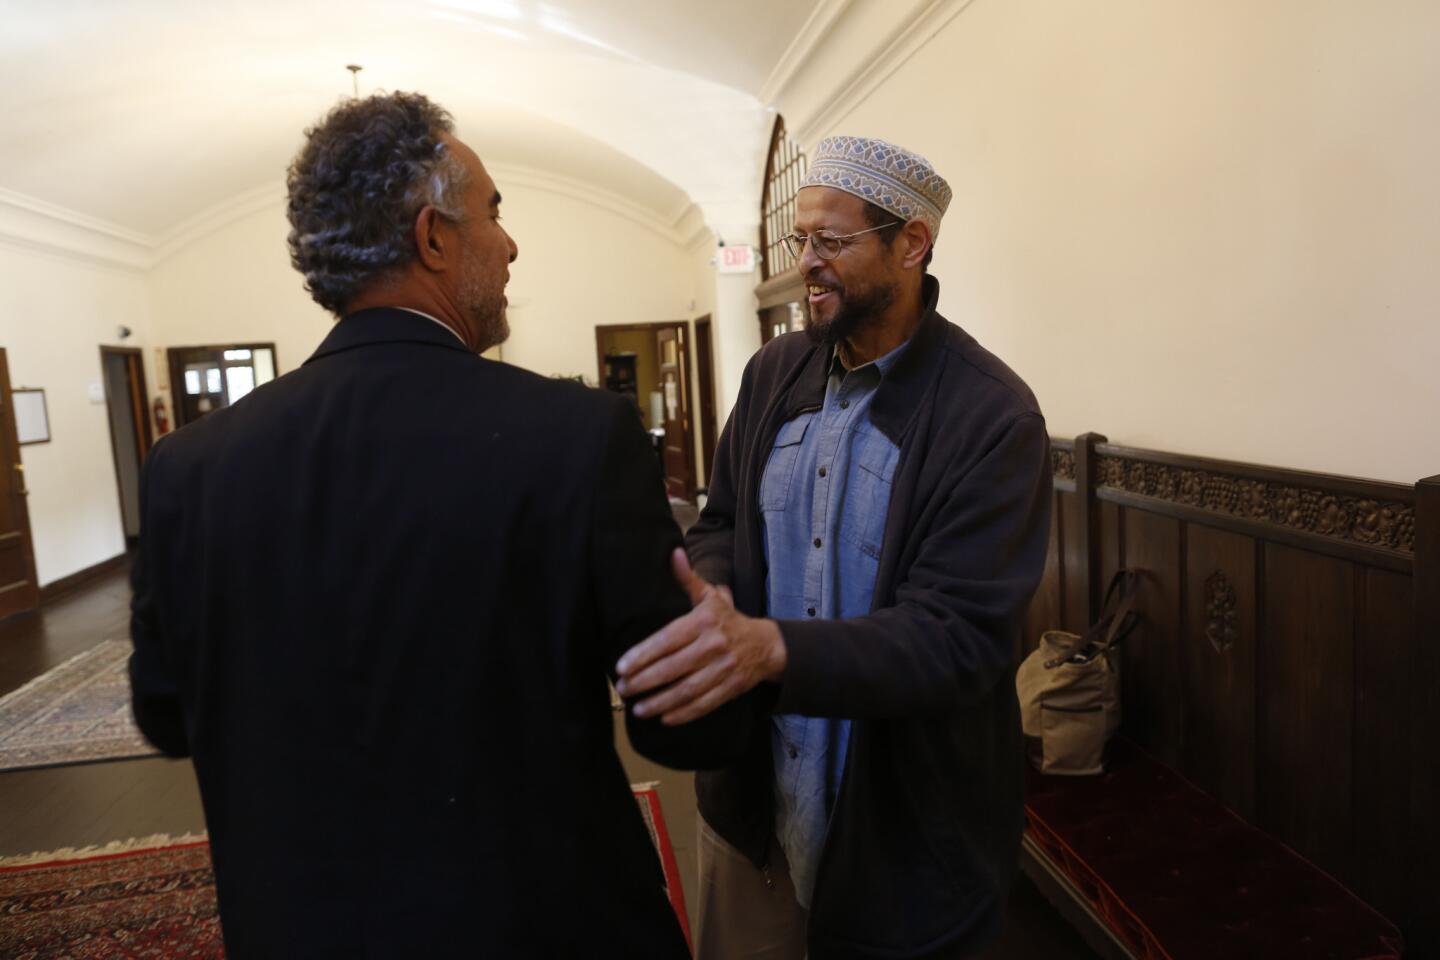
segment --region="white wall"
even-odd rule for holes
[[[308,297],[300,274],[290,265],[286,237],[288,229],[281,192],[277,189],[274,202],[189,242],[152,268],[148,277],[153,314],[152,341],[161,348],[242,342],[274,342],[277,354],[276,375],[297,369],[333,328],[333,318]]]
[[[595,325],[688,319],[695,288],[692,263],[682,247],[654,229],[603,207],[534,187],[502,182],[504,224],[520,248],[508,289],[512,335],[502,348],[505,361],[545,374],[580,374],[596,380]],[[283,201],[277,201],[196,240],[155,267],[150,276],[154,308],[154,340],[165,346],[253,340],[277,342],[280,373],[299,367],[334,326],[332,318],[311,301],[288,258]]]
[[[710,245],[701,240],[683,247],[672,232],[628,214],[612,201],[589,202],[576,196],[573,183],[559,193],[497,172],[497,183],[504,195],[504,223],[520,249],[509,286],[511,338],[501,347],[504,361],[547,375],[581,375],[597,383],[595,326],[687,320],[709,311],[714,300],[714,268],[709,265]],[[301,365],[332,327],[333,320],[308,298],[286,252],[284,206],[277,193],[275,201],[185,245],[150,271],[155,343],[165,346],[269,340],[277,343],[281,373]],[[697,473],[704,472],[698,430],[695,438]]]
[[[501,180],[497,184],[504,195],[504,223],[519,247],[519,258],[512,266],[509,286],[511,339],[502,347],[504,361],[544,374],[583,374],[591,383],[598,379],[595,326],[687,320],[696,285],[691,263],[682,246],[650,227],[605,208],[575,198]]]
[[[244,202],[239,216],[212,230],[196,229],[146,272],[143,243],[9,205],[0,224],[0,347],[7,349],[12,384],[46,388],[53,442],[22,448],[38,577],[41,586],[124,552],[124,541],[105,405],[89,401],[88,383],[101,380],[100,344],[120,344],[115,329],[123,323],[135,332],[122,345],[143,348],[150,396],[165,396],[173,417],[167,371],[157,368],[156,356],[167,347],[232,342],[268,341],[277,344],[279,374],[298,368],[333,327],[333,319],[310,300],[288,259],[283,203],[277,189],[274,202]],[[521,250],[510,283],[512,339],[503,347],[504,360],[546,374],[583,374],[593,382],[596,378],[595,325],[694,319],[714,302],[713,270],[696,259],[701,240],[685,246],[678,233],[611,201],[587,202],[569,183],[563,192],[507,181],[504,188],[506,223]]]
[[[780,107],[809,150],[822,135],[841,132],[881,136],[926,154],[955,189],[931,270],[942,280],[942,310],[1010,363],[1034,386],[1056,436],[1098,429],[1119,443],[1409,483],[1440,472],[1439,324],[1440,176],[1440,6],[1424,0],[1355,4],[1285,0],[1191,4],[1130,0],[1084,5],[1033,0],[938,3],[930,36],[904,37],[909,58],[895,64],[867,59],[876,32],[839,28],[797,79]],[[844,62],[875,65],[846,96],[824,72]],[[845,18],[871,24],[887,7],[878,0],[857,0]]]
[[[103,381],[99,345],[143,346],[147,340],[148,312],[145,278],[140,271],[0,241],[0,347],[5,347],[12,387],[44,387],[52,441],[21,447],[38,582],[41,586],[123,553],[125,545],[106,405],[90,402],[89,383]],[[116,334],[118,325],[130,326],[134,334],[122,342]],[[147,368],[147,379],[153,385],[153,370]]]

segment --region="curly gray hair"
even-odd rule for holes
[[[420,209],[428,204],[456,223],[464,220],[463,192],[469,177],[463,164],[441,137],[454,131],[451,115],[421,94],[396,92],[341,103],[306,132],[306,142],[287,173],[290,261],[305,278],[305,286],[317,303],[338,317],[361,291],[413,259],[413,226]]]

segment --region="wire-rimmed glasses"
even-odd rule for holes
[[[892,222],[846,235],[837,235],[825,230],[819,230],[807,236],[792,233],[781,239],[791,256],[798,260],[801,256],[807,240],[811,245],[817,256],[825,260],[832,260],[840,254],[845,243],[856,237],[877,231],[896,224],[901,221]]]

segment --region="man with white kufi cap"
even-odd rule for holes
[[[936,311],[940,284],[926,272],[952,190],[924,157],[877,139],[835,136],[821,142],[798,195],[794,233],[784,239],[807,286],[807,330],[770,341],[751,361],[717,450],[708,503],[675,565],[696,609],[629,651],[619,662],[620,687],[638,714],[684,724],[737,697],[771,716],[738,764],[696,776],[701,821],[698,953],[700,960],[736,957],[959,957],[973,954],[998,933],[1020,848],[1022,744],[1011,662],[1024,612],[1044,568],[1052,475],[1045,423],[1030,389],[1008,367]]]

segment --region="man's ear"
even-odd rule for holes
[[[446,221],[434,206],[427,204],[422,207],[417,215],[414,227],[414,237],[417,258],[424,267],[432,271],[443,271],[447,265],[447,238],[440,226]]]
[[[932,247],[933,239],[929,226],[923,219],[911,219],[905,223],[898,235],[903,244],[902,251],[902,265],[906,268],[919,267],[925,254]]]

